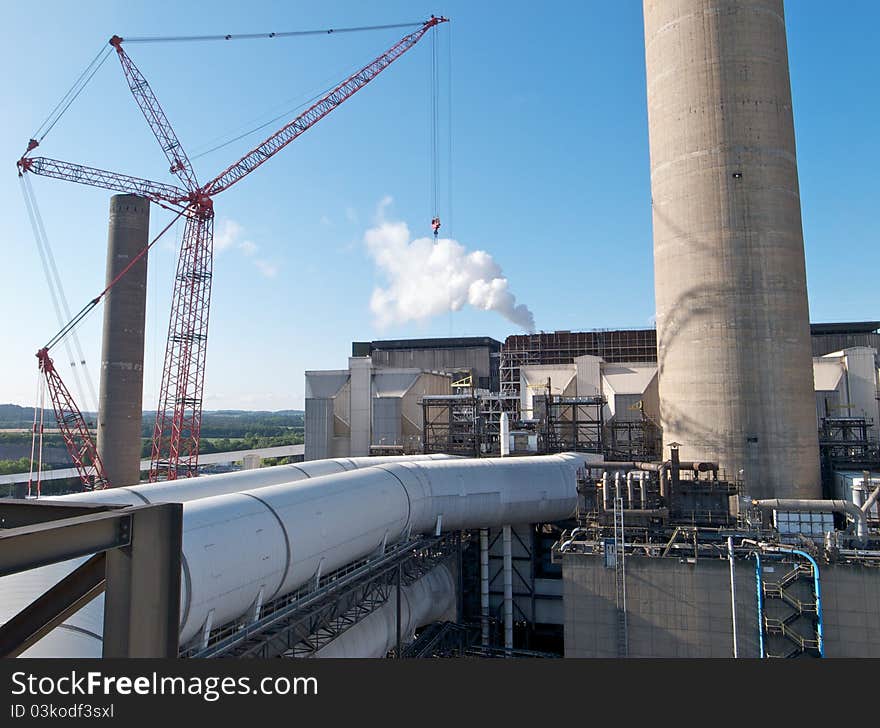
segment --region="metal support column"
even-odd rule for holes
[[[628,620],[626,598],[625,549],[625,543],[624,512],[622,499],[618,490],[616,490],[614,501],[614,537],[617,621],[618,657],[628,657]]]
[[[148,508],[132,510],[131,545],[107,552],[103,656],[107,658],[118,657],[176,657],[178,652],[183,504],[165,503]]]
[[[733,537],[729,536],[727,540],[728,556],[729,560],[730,578],[731,610],[732,618],[733,654],[733,658],[738,658],[737,624],[736,605],[735,568],[734,556]]]
[[[489,540],[488,529],[480,529],[480,569],[481,591],[481,614],[482,644],[485,648],[489,646]]]
[[[399,659],[401,655],[402,639],[401,630],[402,632],[401,621],[401,583],[402,565],[398,564],[396,572],[396,631],[396,644],[395,657]]]
[[[512,582],[512,544],[511,527],[507,525],[503,527],[503,555],[504,589],[504,634],[505,650],[510,651],[513,647],[513,605]]]
[[[20,654],[99,594],[105,591],[104,657],[176,657],[179,625],[182,528],[182,504],[130,506],[4,499],[0,503],[0,576],[85,557],[79,567],[0,627],[0,656],[11,657]]]
[[[463,551],[464,547],[462,533],[458,532],[456,539],[456,551],[457,549],[456,559],[456,623],[460,625],[463,621],[464,603]]]

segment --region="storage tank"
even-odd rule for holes
[[[644,0],[644,15],[654,239],[655,286],[661,418],[665,444],[680,443],[682,460],[718,460],[726,478],[744,477],[746,491],[756,497],[820,497],[820,480],[803,241],[783,3],[779,0]]]

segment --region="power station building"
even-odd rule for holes
[[[307,371],[305,403],[306,460],[314,459],[387,453],[422,452],[422,398],[427,395],[450,395],[452,381],[467,378],[481,387],[497,389],[500,342],[488,337],[395,340],[352,343],[352,353],[347,370]]]
[[[354,344],[348,369],[306,372],[306,459],[384,453],[449,452],[465,455],[499,454],[500,413],[507,412],[512,422],[526,425],[511,433],[511,451],[539,452],[540,425],[534,424],[548,412],[559,444],[555,449],[604,451],[611,459],[660,456],[661,412],[654,329],[571,331],[509,336],[503,344],[490,339],[422,339]],[[876,322],[812,324],[812,376],[815,404],[811,428],[824,450],[837,448],[835,438],[869,446],[880,441],[877,352],[870,344],[879,339]],[[470,377],[470,382],[498,382],[501,391],[475,386],[463,388],[452,385]],[[556,400],[549,412],[543,404],[548,396]],[[770,376],[763,365],[752,376]],[[721,468],[722,475],[734,479],[742,478]],[[830,470],[822,474],[830,488]],[[580,428],[580,435],[566,436]]]

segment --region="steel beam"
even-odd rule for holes
[[[59,521],[38,523],[32,525],[0,530],[0,576],[6,575],[58,562],[126,546],[130,543],[132,515],[139,507],[117,511],[112,510],[86,515],[63,518]]]
[[[96,514],[117,508],[125,507],[125,505],[115,505],[84,503],[77,503],[69,501],[42,499],[0,499],[0,528],[6,529],[17,528],[76,516]]]
[[[93,556],[24,609],[0,627],[0,658],[13,658],[21,654],[82,607],[96,597],[104,590],[105,578],[105,553],[100,553]]]
[[[178,652],[183,505],[178,503],[165,503],[147,507],[131,508],[132,519],[130,545],[107,553],[107,586],[105,598],[103,656],[107,658],[120,657],[176,657]]]
[[[165,657],[177,655],[178,644],[183,507],[180,503],[137,506],[88,506],[48,501],[7,501],[0,502],[0,524],[14,527],[0,529],[0,576],[86,556],[90,558],[0,629],[0,656],[14,656],[20,654],[102,591],[106,590],[104,622],[104,657]]]

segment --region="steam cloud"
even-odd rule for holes
[[[411,240],[409,227],[403,222],[380,222],[365,233],[365,242],[369,253],[388,282],[387,288],[377,287],[372,293],[370,306],[379,327],[384,328],[393,324],[424,320],[449,311],[459,311],[466,303],[480,310],[496,312],[531,334],[535,330],[534,317],[526,305],[517,303],[501,268],[487,252],[480,250],[469,252],[457,240],[441,238],[436,242],[428,237]],[[380,213],[387,204],[388,200],[380,206]]]

